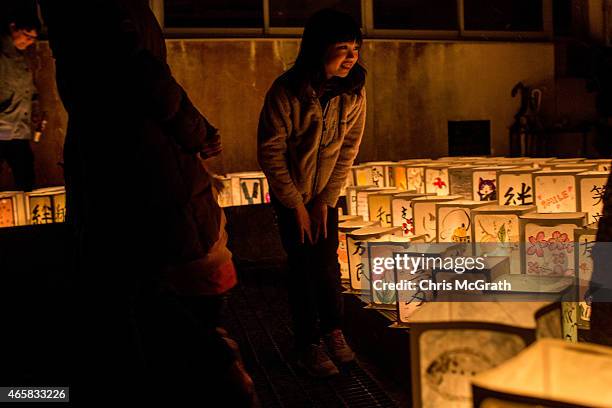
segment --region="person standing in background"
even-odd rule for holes
[[[35,182],[34,157],[30,143],[33,133],[32,129],[37,127],[37,122],[40,118],[37,97],[38,97],[32,74],[25,57],[25,50],[36,42],[40,28],[40,23],[37,16],[32,10],[24,9],[13,13],[3,25],[0,37],[0,166],[5,160],[12,170],[14,179],[15,189],[23,191],[32,191]]]
[[[330,9],[324,9],[311,16],[305,27],[299,53],[294,66],[275,81],[267,93],[259,121],[258,136],[258,161],[270,184],[272,201],[278,220],[281,239],[289,261],[288,292],[299,364],[313,376],[325,377],[339,373],[336,363],[348,363],[354,359],[354,353],[346,342],[341,329],[343,310],[338,256],[338,219],[337,200],[357,153],[364,132],[366,109],[365,83],[366,71],[358,62],[362,38],[359,26],[350,15]]]

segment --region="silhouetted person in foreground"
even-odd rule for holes
[[[258,161],[269,182],[272,203],[276,212],[283,245],[288,255],[289,269],[289,298],[299,362],[313,376],[325,377],[339,373],[336,364],[348,363],[355,358],[342,333],[342,292],[337,254],[338,244],[338,220],[337,201],[358,151],[365,125],[366,104],[365,89],[365,70],[358,62],[362,39],[359,27],[348,14],[326,9],[314,14],[306,23],[298,57],[293,67],[274,81],[266,96],[259,122],[258,135]]]
[[[12,171],[16,190],[25,191],[31,191],[35,183],[34,156],[30,144],[33,134],[33,129],[37,127],[36,121],[40,119],[38,104],[38,93],[34,84],[32,71],[28,65],[24,51],[36,42],[40,28],[40,23],[35,13],[26,8],[20,8],[9,15],[8,22],[2,20],[0,30],[0,171],[4,160],[9,165]]]
[[[69,116],[64,152],[69,221],[75,233],[77,263],[75,276],[74,367],[72,371],[73,397],[75,401],[119,400],[123,398],[149,402],[190,400],[202,404],[221,400],[230,407],[249,404],[252,382],[237,359],[234,345],[217,326],[220,297],[236,284],[236,275],[226,243],[223,214],[212,193],[211,178],[201,161],[221,152],[219,134],[192,104],[186,93],[175,81],[166,62],[166,52],[162,32],[145,0],[100,1],[40,0],[41,8],[49,30],[49,38],[56,64],[58,90]]]

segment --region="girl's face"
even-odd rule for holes
[[[350,42],[339,42],[331,45],[328,51],[325,64],[325,70],[327,79],[328,79],[334,76],[342,77],[346,77],[352,68],[357,63],[360,47],[360,46],[355,40]]]

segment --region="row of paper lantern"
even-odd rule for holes
[[[0,192],[0,228],[20,226],[24,225],[47,224],[61,222],[65,221],[66,211],[66,196],[64,187],[53,187],[34,190],[26,193],[17,191],[5,192]]]
[[[224,176],[216,176],[217,181],[222,184],[222,188],[217,189],[217,196],[218,202],[221,207],[237,206],[270,203],[270,198],[269,185],[263,172],[242,172],[238,173],[231,173]]]

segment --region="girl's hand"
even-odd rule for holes
[[[312,226],[314,229],[314,240],[313,244],[317,242],[321,235],[323,239],[327,239],[327,219],[328,209],[328,205],[316,199],[310,213],[310,217],[312,222]]]
[[[305,242],[305,237],[307,237],[310,243],[313,243],[311,232],[311,223],[309,214],[304,204],[303,203],[294,209],[295,213],[296,220],[301,243],[304,244]]]

